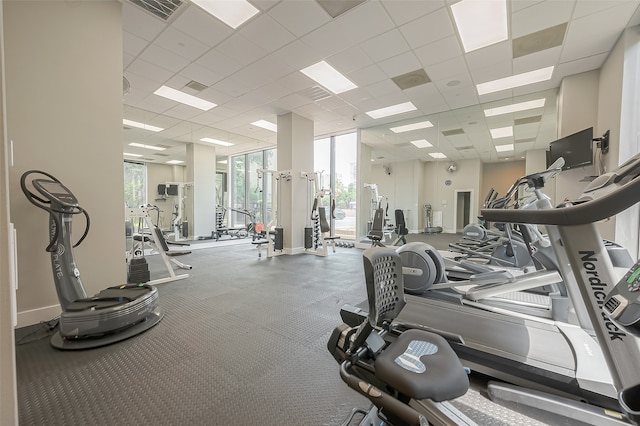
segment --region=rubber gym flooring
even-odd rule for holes
[[[105,347],[80,351],[59,351],[49,345],[52,332],[43,324],[18,330],[17,338],[19,425],[340,425],[353,407],[368,407],[367,401],[348,388],[339,378],[338,366],[325,347],[334,326],[340,325],[339,310],[344,303],[358,304],[366,298],[361,249],[337,247],[337,253],[324,258],[305,254],[258,259],[256,249],[248,239],[232,245],[198,249],[180,260],[193,266],[188,279],[158,285],[164,318],[157,326],[134,338]],[[482,425],[539,425],[543,423],[488,401],[479,389],[472,389],[454,405]],[[162,277],[158,256],[148,256],[153,278]],[[431,237],[427,241],[444,249],[454,236]]]

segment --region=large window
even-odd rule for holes
[[[244,226],[251,218],[247,215],[240,211],[247,211],[255,215],[256,221],[261,222],[267,225],[271,219],[271,186],[267,179],[259,177],[258,169],[276,169],[276,148],[252,153],[231,157],[230,175],[232,180],[230,196],[231,202],[229,207],[238,211],[231,210],[227,212],[228,218],[228,226],[233,227]]]
[[[124,183],[125,205],[129,207],[139,207],[147,204],[147,169],[145,164],[125,161],[124,164]]]
[[[357,175],[357,132],[315,140],[314,149],[314,169],[321,174],[321,184],[323,188],[329,188],[335,200],[335,208],[331,224],[334,234],[346,239],[356,239],[356,197]]]

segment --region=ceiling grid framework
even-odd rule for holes
[[[413,139],[425,138],[451,159],[478,158],[487,163],[505,157],[495,151],[488,128],[515,125],[512,139],[503,143],[515,143],[516,150],[545,148],[554,138],[555,98],[562,77],[599,68],[625,27],[640,24],[640,0],[552,1],[525,2],[507,1],[509,40],[468,53],[463,52],[450,9],[455,0],[366,0],[333,18],[315,0],[249,0],[260,12],[234,30],[189,1],[183,1],[165,21],[127,0],[123,1],[124,76],[130,83],[129,93],[123,97],[125,118],[165,128],[159,133],[129,127],[123,132],[126,151],[154,157],[128,146],[130,142],[171,147],[163,152],[175,159],[184,159],[186,142],[200,143],[199,138],[209,137],[230,141],[234,146],[216,148],[220,156],[276,146],[276,133],[250,124],[261,119],[276,123],[278,114],[293,112],[314,121],[315,136],[363,128],[363,142],[372,146],[375,158],[383,157],[385,162],[415,159],[433,161],[427,151],[407,144]],[[556,67],[549,81],[479,96],[476,84],[552,65]],[[299,70],[324,59],[359,87],[339,94],[331,94]],[[219,105],[206,112],[152,94],[163,84],[180,90],[193,81],[199,88],[184,91]],[[493,107],[535,98],[538,93],[547,98],[544,108],[508,114],[503,117],[483,117],[483,104]],[[418,108],[414,111],[374,121],[365,112],[410,101]],[[426,117],[438,126],[397,135],[389,130],[390,124],[420,121]],[[403,89],[392,80],[418,72],[428,80]],[[463,134],[444,136],[442,130],[462,129]],[[308,95],[319,88],[324,93],[317,99]],[[159,156],[154,162],[165,162]]]

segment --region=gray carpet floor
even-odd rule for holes
[[[158,285],[161,307],[166,315],[159,324],[143,334],[107,347],[81,351],[60,351],[50,347],[49,338],[52,332],[43,324],[18,331],[16,347],[20,425],[277,425],[339,425],[354,406],[368,407],[367,401],[348,388],[339,378],[338,365],[328,352],[326,343],[334,327],[340,324],[339,309],[345,303],[358,304],[366,298],[362,265],[362,250],[342,247],[328,257],[302,255],[258,259],[256,247],[246,243],[199,249],[181,260],[193,266],[188,279]],[[541,424],[532,419],[509,410],[481,419],[480,424]],[[480,391],[473,390],[456,405],[470,413],[478,412]],[[444,248],[459,237],[454,235],[410,236],[409,240],[427,239],[434,246]],[[149,256],[153,279],[162,276],[158,256]]]

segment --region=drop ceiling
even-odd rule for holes
[[[488,128],[514,125],[514,137],[499,143],[514,143],[516,157],[526,150],[543,148],[555,138],[555,109],[557,90],[563,77],[600,68],[625,28],[640,24],[640,0],[579,0],[507,0],[509,40],[464,54],[450,8],[457,0],[366,0],[333,18],[316,0],[249,0],[260,12],[234,30],[188,1],[123,0],[124,76],[131,86],[123,97],[125,118],[166,129],[157,133],[124,126],[124,152],[140,154],[143,161],[163,163],[171,159],[184,160],[186,143],[199,143],[205,137],[232,142],[234,146],[216,148],[218,155],[225,156],[276,146],[276,133],[250,124],[260,119],[276,123],[278,115],[291,112],[312,120],[316,137],[362,129],[362,141],[373,147],[373,159],[386,162],[416,159],[433,160],[426,152],[438,149],[450,159],[479,158],[486,163],[506,157],[496,151]],[[476,84],[553,65],[555,69],[551,80],[524,87],[478,96]],[[323,59],[359,87],[337,95],[332,94],[298,71]],[[153,94],[162,84],[218,104],[207,112]],[[542,97],[547,100],[543,108],[491,118],[484,117],[483,109]],[[418,110],[374,121],[365,112],[410,101]],[[428,118],[435,126],[431,128],[396,135],[388,129],[394,125],[408,124]],[[425,137],[436,148],[420,150],[408,142]],[[130,142],[167,147],[162,152],[130,147]],[[162,3],[172,6],[156,15],[152,9]]]

